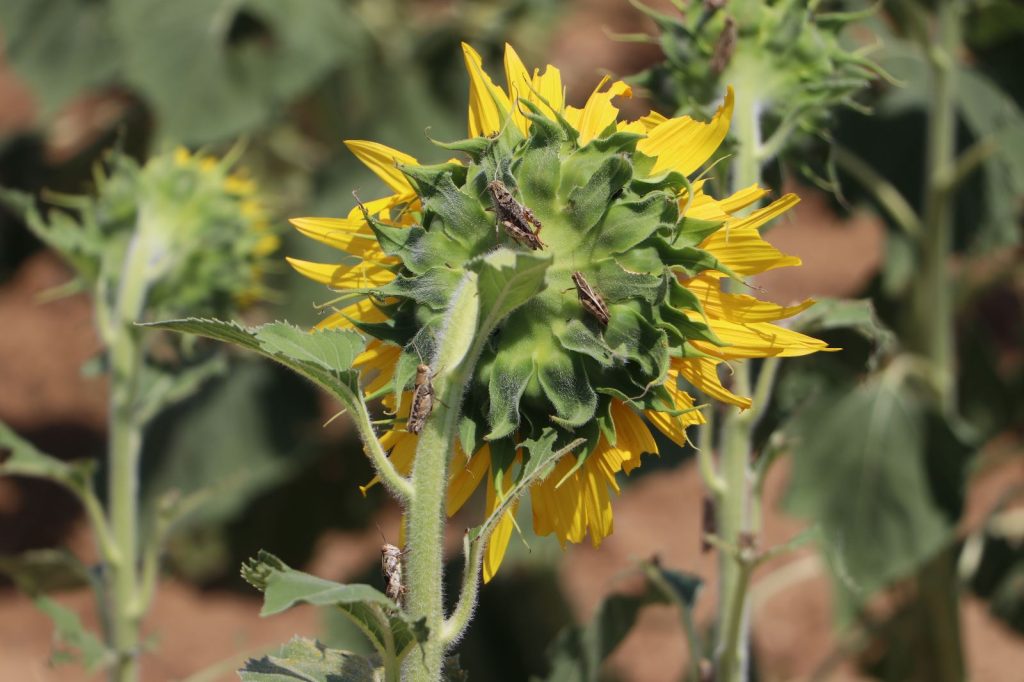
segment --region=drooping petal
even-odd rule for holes
[[[355,325],[352,320],[368,323],[377,323],[386,321],[389,317],[377,307],[370,298],[364,298],[356,302],[338,310],[320,322],[314,328],[318,330],[331,329],[356,329]]]
[[[656,442],[644,422],[635,412],[620,401],[612,400],[610,410],[612,419],[615,425],[616,435],[616,445],[610,449],[617,452],[623,470],[628,474],[640,464],[641,454],[646,453],[659,454]]]
[[[682,448],[687,442],[686,427],[706,423],[706,419],[699,409],[694,409],[695,405],[693,397],[678,386],[679,371],[675,369],[670,369],[664,386],[672,396],[675,409],[687,411],[678,415],[674,415],[649,409],[644,413],[648,420],[667,437]]]
[[[346,140],[345,144],[352,153],[392,189],[398,194],[408,194],[413,192],[413,188],[404,174],[398,169],[396,164],[417,165],[417,159],[405,153],[376,142],[360,140]]]
[[[355,289],[382,286],[392,281],[395,276],[392,272],[375,264],[364,262],[352,265],[325,264],[306,261],[288,257],[287,262],[298,272],[309,279],[336,289],[344,289],[351,288]]]
[[[392,381],[394,369],[401,354],[401,349],[397,346],[374,339],[368,343],[365,349],[353,361],[352,366],[373,377],[363,389],[370,395]]]
[[[516,499],[502,515],[488,540],[483,560],[483,579],[485,583],[489,582],[496,573],[503,559],[515,525],[515,517],[519,504]],[[492,514],[514,483],[510,466],[509,470],[505,471],[502,477],[502,493],[499,498],[494,483],[496,472],[492,469],[487,477],[487,488],[486,513],[488,517]]]
[[[771,322],[791,317],[807,309],[815,303],[811,298],[793,306],[782,306],[743,294],[732,294],[721,291],[720,279],[703,274],[683,282],[685,287],[696,294],[709,318],[739,323],[760,322]]]
[[[781,267],[801,265],[801,260],[797,257],[784,254],[762,238],[758,228],[780,215],[798,202],[799,198],[791,194],[783,197],[743,218],[727,221],[725,225],[709,236],[701,243],[700,247],[712,253],[724,264],[740,275],[752,275]]]
[[[465,63],[470,83],[468,125],[470,137],[477,137],[498,132],[510,110],[510,104],[508,96],[494,84],[490,77],[483,69],[481,56],[468,44],[462,43]]]
[[[746,409],[750,407],[752,402],[749,398],[736,395],[723,386],[717,374],[717,366],[722,361],[709,358],[674,358],[671,365],[695,388],[711,398]]]
[[[632,88],[623,81],[614,81],[606,91],[602,89],[611,78],[605,77],[598,85],[588,99],[583,109],[577,109],[573,107],[566,107],[565,118],[580,133],[579,144],[584,145],[596,137],[609,126],[615,124],[619,111],[611,102],[614,97],[632,97]]]
[[[566,543],[579,543],[585,538],[587,517],[585,507],[578,502],[582,499],[582,492],[579,480],[578,472],[562,482],[560,486],[555,486],[575,467],[575,457],[567,455],[557,462],[551,474],[541,482],[531,486],[534,531],[539,535],[555,534],[563,548]]]
[[[706,162],[722,143],[728,133],[734,102],[732,87],[727,90],[723,105],[717,111],[709,123],[699,122],[686,115],[667,120],[650,131],[645,139],[640,141],[637,146],[638,151],[658,158],[649,174],[656,175],[666,171],[676,171],[688,176]]]
[[[460,445],[456,444],[455,451],[450,467],[449,485],[447,493],[446,512],[448,516],[452,516],[461,508],[483,480],[491,461],[489,446],[485,445],[468,460]]]
[[[692,341],[694,347],[703,352],[722,359],[734,359],[772,357],[792,357],[805,355],[827,350],[828,346],[826,342],[780,326],[766,322],[738,323],[710,317],[706,320],[710,328],[728,346],[718,346],[702,341]]]
[[[393,429],[384,433],[380,438],[382,448],[386,451],[390,450],[389,458],[395,468],[401,475],[406,476],[411,472],[416,447],[417,439],[414,435],[399,429]],[[381,482],[379,476],[374,476],[369,482],[359,488],[364,497],[370,489]],[[404,544],[403,540],[400,544]]]

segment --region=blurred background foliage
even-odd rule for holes
[[[373,139],[426,159],[436,157],[427,138],[455,139],[464,135],[467,85],[459,41],[470,41],[493,67],[509,41],[530,65],[546,64],[556,36],[572,35],[566,14],[590,31],[629,12],[648,38],[632,35],[617,48],[631,57],[592,52],[571,57],[596,68],[618,68],[664,114],[714,110],[714,59],[726,27],[723,12],[702,25],[700,11],[725,2],[653,3],[650,11],[597,2],[451,0],[4,0],[0,5],[0,27],[6,64],[28,88],[35,107],[30,124],[0,130],[0,185],[38,194],[42,189],[81,193],[102,150],[116,143],[140,160],[180,144],[221,154],[243,138],[243,165],[255,175],[280,225],[286,216],[347,214],[353,188],[368,200],[384,187],[343,148],[343,138]],[[921,533],[877,543],[865,535],[856,571],[888,586],[911,574],[953,537],[968,480],[1021,455],[1024,418],[1024,276],[1020,256],[1022,198],[1024,194],[1024,6],[1013,0],[977,0],[964,16],[957,72],[957,148],[972,160],[956,198],[954,275],[961,423],[916,419],[914,406],[888,422],[879,471],[899,498],[871,506],[863,529],[886,528],[896,515]],[[780,84],[779,108],[765,120],[769,131],[791,123],[802,133],[763,170],[776,191],[795,177],[823,186],[835,211],[845,216],[867,203],[886,221],[882,264],[861,295],[871,299],[879,317],[857,313],[841,328],[807,328],[847,351],[786,364],[760,431],[761,454],[772,452],[772,434],[782,427],[812,437],[829,420],[837,433],[855,430],[874,389],[860,382],[888,357],[903,322],[902,301],[920,265],[898,214],[872,187],[882,178],[911,207],[921,206],[925,182],[925,123],[930,104],[928,79],[904,2],[893,1],[828,33],[787,42],[784,24],[762,27],[765,44],[783,63],[789,54],[821,54],[820,68]],[[236,356],[230,372],[157,420],[147,434],[142,493],[151,508],[170,491],[216,490],[171,540],[167,567],[174,576],[205,589],[249,590],[236,576],[240,562],[265,547],[292,565],[305,566],[326,531],[369,529],[389,508],[378,488],[364,500],[356,487],[370,478],[370,469],[342,419],[320,429],[334,411],[312,388],[283,369]],[[461,649],[462,663],[476,679],[519,680],[548,671],[544,650],[573,618],[558,584],[558,546],[532,538],[510,545],[510,569],[484,591],[477,619]],[[999,489],[982,518],[955,537],[961,579],[1007,626],[1024,633],[1024,538],[1019,489]],[[18,482],[21,498],[37,500],[4,517],[0,542],[4,572],[20,571],[11,556],[61,543],[76,513],[73,504],[46,484]],[[853,600],[843,615],[862,626],[887,655],[861,641],[847,655],[861,655],[862,671],[892,680],[909,678],[898,662],[923,651],[900,647],[917,627],[899,613],[878,621]],[[789,508],[815,510],[820,498],[844,499],[850,479],[843,450],[820,438],[802,441],[819,452],[793,471]],[[285,319],[304,326],[317,321],[321,288],[281,268],[269,274],[270,301],[252,312],[252,321]],[[68,459],[102,452],[103,431],[68,418],[13,426],[48,451]],[[0,288],[41,248],[16,215],[0,211]],[[283,234],[282,253],[314,260],[329,258],[314,242]],[[321,639],[353,649],[351,625],[327,615]],[[837,47],[865,50],[879,69],[827,60]],[[663,457],[631,479],[675,467],[688,457],[663,442]],[[836,105],[828,119],[802,119],[803,98]],[[901,450],[929,452],[926,480],[895,453]],[[816,2],[818,12],[860,12],[871,2]],[[345,579],[382,584],[373,562]],[[589,640],[584,626],[561,635],[562,643]],[[779,0],[769,5],[805,11],[808,3]],[[521,528],[530,527],[528,505],[523,505]],[[836,570],[837,595],[843,595],[842,570]],[[571,88],[570,97],[584,98],[586,88]],[[607,605],[590,628],[601,628]]]

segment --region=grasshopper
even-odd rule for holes
[[[403,552],[396,546],[385,542],[382,547],[381,566],[386,583],[385,594],[399,605],[403,606],[404,596],[407,591],[403,581],[403,567],[402,558]]]
[[[573,282],[577,291],[580,303],[586,311],[596,319],[604,327],[608,326],[610,319],[610,312],[604,300],[589,284],[582,273],[578,271],[574,271],[571,276]]]
[[[407,424],[407,431],[414,434],[419,434],[432,410],[435,394],[433,386],[431,382],[432,378],[431,369],[429,365],[421,363],[417,367],[414,391]]]
[[[489,183],[487,187],[492,197],[497,217],[497,225],[504,227],[506,232],[516,241],[532,250],[539,250],[546,245],[538,238],[543,226],[530,209],[515,199],[507,187],[499,180],[495,179]]]

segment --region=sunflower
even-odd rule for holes
[[[566,105],[560,73],[554,66],[529,72],[509,45],[504,56],[506,90],[494,85],[473,48],[462,45],[470,83],[468,139],[439,145],[467,156],[432,166],[374,141],[347,141],[348,148],[392,190],[388,196],[355,206],[346,218],[298,218],[291,221],[300,232],[358,259],[341,265],[288,260],[299,273],[331,288],[339,296],[318,328],[354,328],[373,338],[354,364],[363,374],[368,398],[382,397],[396,424],[380,437],[399,473],[410,472],[418,437],[405,429],[415,367],[434,352],[448,302],[466,264],[496,248],[534,251],[550,258],[544,290],[509,316],[496,331],[477,365],[464,403],[459,442],[450,458],[447,512],[451,516],[484,481],[488,513],[501,501],[526,453],[517,444],[553,426],[562,439],[585,437],[584,448],[559,460],[553,473],[530,489],[534,531],[555,536],[563,546],[590,538],[595,547],[613,531],[611,492],[619,493],[617,475],[640,466],[642,454],[659,454],[650,425],[681,446],[687,441],[686,428],[705,421],[689,389],[745,410],[751,399],[732,393],[719,378],[720,365],[750,358],[803,355],[826,349],[826,343],[774,324],[809,307],[812,300],[789,308],[724,290],[722,282],[800,263],[762,240],[759,229],[798,202],[792,194],[740,216],[767,195],[755,185],[719,201],[706,194],[704,181],[688,179],[708,161],[727,135],[734,100],[730,89],[710,122],[651,113],[635,121],[621,121],[614,100],[632,95],[627,83],[602,80],[581,109]],[[485,581],[495,575],[515,526],[512,507],[489,540],[484,563]],[[523,219],[503,227],[510,207]]]

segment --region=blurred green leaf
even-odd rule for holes
[[[254,359],[234,363],[229,374],[208,383],[195,399],[160,417],[147,429],[143,476],[143,493],[149,516],[153,514],[165,499],[192,519],[221,521],[233,518],[256,495],[295,473],[310,460],[312,437],[304,437],[302,433],[312,427],[316,404],[312,389],[308,390],[296,381],[288,384],[272,365]]]
[[[244,668],[237,672],[243,682],[373,682],[381,678],[375,673],[377,666],[371,660],[359,655],[344,651],[329,649],[316,641],[296,637],[285,645],[278,655],[248,660]]]
[[[359,45],[357,23],[344,4],[330,0],[175,0],[109,0],[111,23],[116,30],[125,79],[153,104],[164,137],[194,145],[227,138],[262,125],[274,113],[340,65]]]
[[[111,664],[113,660],[113,653],[92,633],[86,629],[75,612],[46,597],[38,597],[34,599],[35,605],[53,621],[54,629],[55,651],[53,655],[55,662],[67,662],[80,660],[87,671],[94,672]]]
[[[849,392],[843,390],[823,395],[791,422],[788,429],[794,441],[794,467],[785,505],[790,511],[819,524],[828,555],[834,560],[838,575],[861,598],[916,569],[949,543],[961,501],[962,467],[966,451],[948,428],[938,428],[928,397],[907,379],[905,360],[892,363],[887,369]]]
[[[6,0],[0,4],[0,20],[6,51],[6,60],[31,88],[45,115],[50,115],[73,97],[90,88],[106,85],[116,75],[118,43],[113,34],[107,3],[87,0]]]
[[[642,591],[636,594],[614,594],[601,603],[594,618],[586,625],[569,627],[558,635],[550,650],[551,670],[543,679],[549,682],[594,682],[605,678],[601,673],[601,665],[629,633],[643,608],[651,604],[681,604],[686,611],[692,608],[701,584],[700,579],[692,575],[665,570],[653,563],[647,563],[642,567],[649,574]]]
[[[17,555],[0,555],[0,573],[5,574],[26,594],[33,595],[86,586],[94,581],[85,565],[66,549],[48,549],[30,550]]]
[[[9,451],[9,456],[0,463],[0,475],[16,475],[47,479],[64,486],[80,497],[87,495],[92,495],[91,482],[95,467],[95,462],[91,460],[77,460],[73,462],[65,462],[40,451],[27,441],[20,437],[0,421],[0,452]]]

